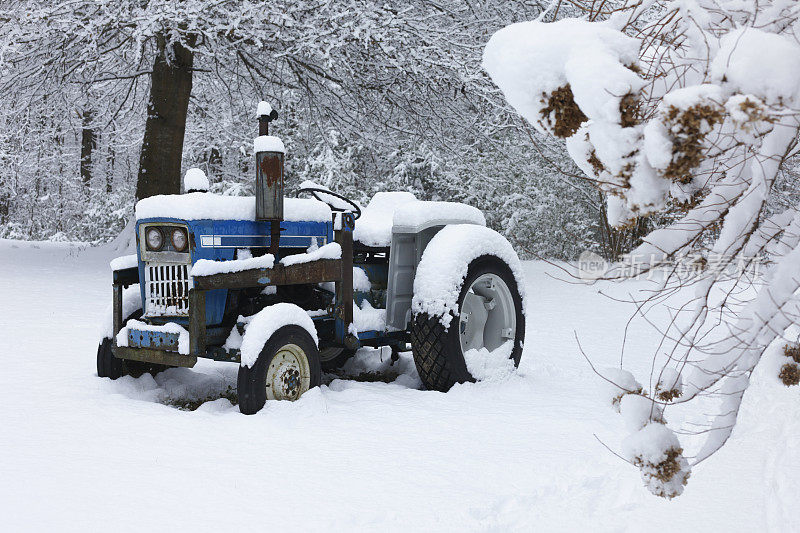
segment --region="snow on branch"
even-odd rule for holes
[[[565,19],[549,23],[536,21],[513,24],[495,33],[486,45],[482,64],[511,106],[542,134],[565,139],[568,155],[605,196],[608,224],[620,228],[637,225],[643,217],[663,216],[656,226],[625,259],[634,269],[611,268],[604,277],[615,279],[663,268],[665,274],[657,289],[634,299],[640,315],[673,296],[671,321],[660,326],[663,338],[654,357],[653,396],[649,397],[633,376],[619,369],[605,379],[616,384],[613,403],[633,433],[625,441],[623,456],[639,467],[646,485],[654,493],[668,498],[680,494],[690,472],[676,433],[667,424],[662,411],[673,404],[693,402],[702,396],[716,399],[718,415],[710,419],[693,463],[697,464],[720,448],[731,434],[751,375],[765,350],[800,320],[800,205],[774,210],[775,185],[788,158],[796,151],[800,124],[800,13],[783,2],[743,3],[679,0],[672,2],[625,2],[600,14],[587,2],[575,2],[590,19]],[[692,255],[700,273],[690,280],[677,274],[676,263]],[[794,382],[794,368],[781,370],[783,381]],[[767,270],[754,277],[751,266],[766,262]],[[746,291],[755,295],[748,301],[739,296]]]

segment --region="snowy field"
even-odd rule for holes
[[[94,368],[99,325],[111,300],[109,251],[62,244],[0,241],[0,351],[5,365],[0,373],[0,528],[5,531],[179,530],[206,531],[228,529],[496,531],[785,531],[800,530],[797,498],[800,493],[800,393],[757,375],[745,400],[739,424],[729,444],[694,471],[684,494],[671,502],[655,498],[642,487],[638,470],[615,457],[597,439],[616,449],[625,433],[621,418],[599,401],[601,384],[577,350],[576,331],[586,352],[600,368],[618,363],[623,330],[632,309],[596,293],[601,286],[570,285],[549,277],[555,268],[535,261],[525,264],[530,302],[525,349],[519,373],[497,382],[461,385],[446,394],[416,390],[419,382],[408,352],[396,367],[371,363],[379,353],[363,349],[347,370],[353,377],[366,370],[400,375],[392,384],[335,379],[294,403],[271,403],[257,415],[246,417],[224,397],[235,384],[237,365],[200,362],[195,369],[172,369],[155,378],[98,379]],[[649,357],[658,336],[642,322],[632,325],[625,365],[641,378],[649,376]],[[191,412],[175,406],[207,397],[218,398]],[[620,296],[639,287],[633,283],[602,288]]]

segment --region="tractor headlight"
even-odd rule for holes
[[[148,250],[155,251],[159,251],[163,246],[164,242],[164,238],[161,230],[155,227],[152,227],[146,230],[146,242]]]
[[[186,251],[188,242],[186,230],[179,228],[175,228],[172,232],[171,236],[171,240],[172,244],[176,251],[181,252]]]

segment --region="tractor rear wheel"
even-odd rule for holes
[[[413,315],[411,327],[411,341],[414,360],[421,379],[427,389],[447,392],[455,383],[475,382],[467,367],[464,353],[470,350],[495,350],[510,340],[514,343],[510,354],[515,366],[519,365],[525,333],[525,324],[520,293],[515,277],[507,264],[495,256],[486,255],[477,258],[470,263],[457,301],[458,314],[453,316],[448,328],[441,323],[441,317],[420,313]]]
[[[302,326],[288,325],[277,329],[267,341],[252,367],[240,366],[238,375],[237,386],[240,411],[244,414],[254,414],[263,408],[267,400],[295,400],[310,389],[321,385],[321,368],[319,351],[313,338]]]

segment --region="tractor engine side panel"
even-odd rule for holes
[[[387,293],[387,325],[397,330],[405,330],[411,318],[411,304],[413,296],[413,285],[417,267],[424,251],[431,239],[443,226],[433,226],[414,233],[397,232],[392,234],[392,240],[389,257],[390,261],[389,266]]]

